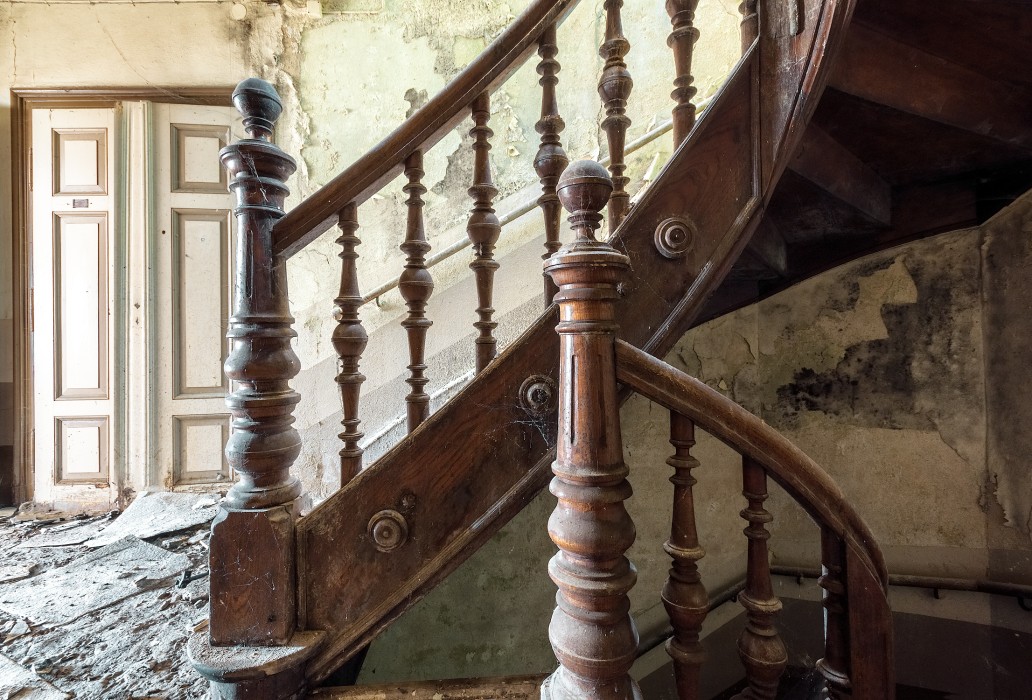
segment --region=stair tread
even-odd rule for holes
[[[341,687],[323,688],[312,691],[308,697],[326,699],[371,700],[387,700],[391,698],[407,698],[411,700],[515,700],[538,698],[541,682],[546,678],[545,674],[487,678],[439,680]]]

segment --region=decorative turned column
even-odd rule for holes
[[[624,555],[635,539],[635,529],[623,503],[631,494],[620,438],[619,403],[615,373],[615,305],[618,299],[617,285],[629,269],[628,258],[595,238],[612,185],[605,168],[589,160],[572,163],[560,178],[557,190],[577,237],[546,262],[545,269],[559,287],[560,325],[556,328],[561,338],[559,405],[559,439],[550,490],[559,499],[549,522],[549,535],[560,550],[549,563],[549,575],[558,587],[556,608],[549,627],[549,639],[561,666],[542,684],[542,700],[619,700],[642,697],[637,685],[628,674],[637,648],[637,633],[629,612],[628,592],[636,581],[636,571]]]
[[[425,375],[425,342],[427,331],[432,324],[425,314],[427,303],[434,289],[432,277],[426,268],[425,255],[431,249],[425,238],[422,195],[427,191],[421,180],[424,174],[422,151],[416,151],[406,161],[405,173],[408,181],[403,189],[409,196],[407,203],[408,213],[406,239],[399,247],[407,256],[405,268],[399,280],[399,290],[408,307],[408,315],[401,323],[407,333],[410,356],[410,376],[406,381],[411,388],[407,398],[407,428],[410,433],[429,416],[429,395],[424,391],[428,380]]]
[[[225,399],[232,415],[232,431],[225,454],[237,477],[212,525],[210,544],[210,628],[189,638],[188,653],[194,668],[211,681],[211,698],[295,698],[304,690],[303,663],[320,644],[322,632],[296,632],[295,528],[301,484],[289,471],[301,448],[292,412],[300,397],[287,383],[299,372],[299,362],[291,347],[293,320],[289,313],[284,260],[273,257],[272,227],[283,214],[283,203],[288,192],[284,182],[296,170],[295,162],[268,140],[283,106],[271,84],[256,78],[240,82],[232,96],[249,137],[224,148],[219,157],[231,176],[230,189],[237,195],[234,306],[227,335],[232,346],[224,370],[237,389]]]
[[[232,431],[226,447],[227,461],[239,477],[228,493],[226,504],[213,523],[211,543],[211,639],[213,644],[283,644],[291,637],[295,626],[294,527],[301,484],[289,471],[302,446],[291,414],[300,397],[287,383],[300,371],[299,361],[291,347],[293,317],[289,314],[284,261],[272,255],[272,226],[283,214],[283,203],[288,192],[284,182],[296,169],[295,161],[270,142],[273,126],[283,107],[270,84],[254,79],[241,82],[232,95],[249,137],[224,149],[220,156],[231,177],[230,188],[237,198],[236,269],[233,312],[227,335],[232,346],[224,370],[238,388],[225,400],[232,414]],[[269,586],[254,586],[255,579],[268,580]]]
[[[670,412],[670,441],[676,452],[666,463],[676,470],[670,480],[675,486],[671,535],[663,547],[672,559],[672,567],[662,593],[662,599],[675,634],[667,643],[666,648],[673,661],[679,698],[698,698],[700,667],[707,656],[698,637],[707,614],[709,600],[696,563],[706,554],[698,541],[693,491],[696,480],[692,475],[692,470],[699,466],[699,461],[689,453],[695,442],[695,425],[690,419],[677,412]]]
[[[763,505],[768,497],[766,473],[760,464],[747,457],[743,457],[743,493],[749,505],[740,515],[749,523],[744,532],[748,540],[746,587],[738,599],[747,612],[746,627],[738,641],[739,654],[746,672],[748,687],[735,697],[744,700],[775,700],[781,676],[787,664],[787,652],[775,626],[775,619],[782,606],[781,602],[774,594],[771,579],[767,541],[770,535],[765,526],[774,519]]]
[[[624,161],[625,139],[630,120],[626,115],[626,106],[633,84],[624,59],[631,46],[623,34],[621,12],[623,0],[605,0],[606,22],[605,39],[599,48],[599,54],[605,61],[598,90],[607,114],[601,125],[607,134],[610,159],[610,171],[614,188],[608,204],[609,233],[612,234],[628,212],[630,196],[626,189],[630,179],[623,174],[626,168]]]
[[[848,600],[845,585],[845,555],[843,542],[828,528],[822,527],[822,562],[823,572],[818,582],[823,591],[823,606],[825,610],[825,656],[817,662],[817,667],[827,682],[827,697],[831,700],[845,700],[853,696],[849,674]]]
[[[743,0],[739,6],[739,11],[742,17],[740,24],[742,53],[744,54],[752,44],[759,34],[759,28],[757,10],[757,0]]]
[[[475,201],[467,226],[467,233],[473,247],[474,259],[469,266],[474,272],[478,296],[478,320],[472,325],[480,331],[476,341],[476,373],[482,371],[496,355],[498,345],[492,331],[498,326],[493,319],[494,310],[492,306],[494,273],[500,265],[494,258],[493,252],[501,231],[501,225],[493,207],[493,199],[497,193],[491,175],[489,155],[492,131],[488,126],[490,115],[489,93],[484,92],[475,99],[472,105],[473,128],[469,132],[473,139],[474,158],[473,181],[467,192]]]
[[[674,147],[679,146],[691,131],[696,119],[696,107],[692,101],[697,92],[691,71],[694,46],[700,35],[694,24],[695,12],[699,0],[667,0],[666,8],[672,22],[672,31],[667,41],[674,54],[676,76],[674,82],[675,88],[671,94],[675,104],[672,113]]]
[[[541,76],[539,83],[542,89],[541,117],[534,127],[541,136],[540,146],[533,164],[542,184],[542,194],[537,202],[542,211],[545,228],[545,252],[542,257],[545,261],[560,249],[561,204],[555,190],[559,178],[569,162],[559,136],[566,126],[559,113],[556,95],[560,65],[557,59],[556,28],[554,25],[545,30],[538,42],[538,54],[541,59],[536,70]],[[546,307],[551,304],[558,289],[549,275],[544,273],[544,302]]]
[[[359,406],[361,387],[366,378],[359,370],[360,361],[368,342],[368,336],[360,320],[359,311],[362,301],[358,280],[356,247],[362,243],[358,235],[357,205],[350,203],[339,212],[338,223],[341,234],[335,241],[341,248],[341,276],[339,292],[334,301],[337,324],[332,335],[332,343],[339,359],[339,370],[335,380],[338,386],[342,404],[342,431],[337,435],[343,446],[339,449],[340,465],[340,487],[344,486],[361,471],[363,450],[358,444],[364,434],[360,430]]]

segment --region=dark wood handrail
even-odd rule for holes
[[[417,150],[427,151],[468,116],[468,109],[476,97],[502,83],[521,66],[534,50],[534,43],[545,29],[563,21],[579,0],[536,0],[468,66],[441,91],[387,137],[284,216],[273,228],[273,251],[277,256],[290,257],[337,223],[337,213],[348,203],[361,204],[402,172],[406,159]]]
[[[688,417],[709,433],[742,454],[761,464],[772,478],[794,498],[815,520],[829,528],[844,541],[853,544],[886,590],[888,585],[887,569],[872,532],[836,484],[821,467],[790,441],[759,418],[705,384],[626,342],[618,341],[616,348],[618,380],[654,402]]]

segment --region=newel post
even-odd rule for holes
[[[257,78],[240,82],[232,96],[249,137],[224,148],[219,157],[230,174],[230,188],[236,197],[236,219],[234,305],[227,336],[232,346],[224,367],[236,390],[225,399],[232,416],[232,432],[224,452],[237,477],[212,525],[210,545],[210,622],[208,630],[192,638],[188,649],[195,668],[212,681],[212,698],[290,698],[300,693],[301,674],[296,662],[312,649],[311,635],[296,634],[297,614],[295,525],[301,491],[300,482],[289,471],[302,446],[292,413],[300,397],[287,383],[300,371],[299,361],[291,347],[293,317],[289,314],[284,261],[273,256],[272,227],[283,214],[287,178],[297,169],[294,161],[270,141],[274,124],[283,109],[273,86]]]
[[[560,550],[549,563],[549,575],[558,587],[556,608],[549,627],[550,642],[561,665],[542,685],[542,700],[622,700],[642,697],[637,685],[628,674],[637,648],[637,632],[629,613],[628,592],[635,583],[637,573],[624,554],[635,539],[635,529],[623,503],[632,494],[622,453],[615,365],[615,304],[618,298],[617,286],[629,268],[627,257],[594,237],[613,186],[605,168],[589,160],[571,163],[558,182],[557,194],[570,215],[576,239],[553,255],[543,266],[559,288],[560,323],[557,330],[561,336],[559,438],[550,491],[559,499],[549,522],[549,535]]]

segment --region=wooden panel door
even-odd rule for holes
[[[229,389],[222,367],[228,349],[225,336],[231,301],[232,265],[232,201],[227,188],[226,173],[218,159],[219,150],[229,142],[233,112],[227,107],[153,104],[152,115],[155,170],[154,175],[155,316],[154,393],[155,465],[164,487],[175,489],[228,481],[231,473],[222,451],[229,434],[229,415],[224,402]]]
[[[120,465],[116,464],[117,406],[122,384],[115,370],[116,239],[115,142],[115,109],[34,110],[32,117],[32,215],[31,246],[32,360],[34,369],[33,440],[36,501],[58,504],[107,504],[114,500]]]

